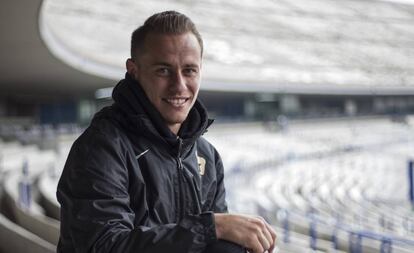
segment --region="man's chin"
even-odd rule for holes
[[[176,117],[164,117],[165,122],[169,125],[180,125],[184,122],[187,117],[187,115],[182,115],[184,116]]]

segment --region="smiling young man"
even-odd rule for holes
[[[187,31],[187,33],[175,35],[169,34],[161,34],[151,33],[146,36],[142,47],[136,49],[140,55],[127,60],[127,72],[136,80],[137,80],[152,104],[158,111],[168,127],[173,133],[177,135],[179,129],[186,118],[190,110],[196,101],[200,85],[201,55],[201,49],[198,41],[193,33]]]
[[[114,89],[113,94],[114,104],[97,113],[88,129],[75,141],[68,158],[58,186],[57,196],[61,206],[61,235],[57,252],[181,252],[244,252],[246,248],[253,253],[272,251],[275,244],[276,233],[262,218],[236,214],[228,214],[225,198],[223,167],[219,154],[202,136],[213,121],[208,119],[206,108],[197,100],[201,78],[203,43],[201,37],[192,21],[184,15],[173,11],[154,14],[131,35],[131,58],[126,61],[127,73]]]

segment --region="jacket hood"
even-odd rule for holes
[[[186,141],[194,140],[204,133],[209,126],[214,121],[208,119],[207,111],[203,104],[197,99],[194,105],[191,109],[186,119],[183,123],[178,133],[178,136],[171,132],[161,115],[148,98],[139,83],[126,73],[125,78],[118,83],[114,89],[112,95],[115,106],[119,107],[130,119],[137,119],[141,121],[150,122],[151,126],[146,125],[148,129],[156,135],[160,136],[173,146],[176,144],[178,137]]]

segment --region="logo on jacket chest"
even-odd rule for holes
[[[205,170],[206,160],[204,158],[197,155],[197,159],[199,170],[200,175],[203,176],[205,174]]]

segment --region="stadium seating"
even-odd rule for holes
[[[221,153],[225,167],[228,200],[231,211],[261,215],[273,224],[278,233],[278,245],[275,252],[362,252],[389,252],[406,253],[414,251],[414,216],[407,198],[407,162],[414,147],[411,125],[393,122],[386,118],[370,118],[354,121],[335,121],[315,123],[293,122],[285,131],[268,131],[259,124],[233,125],[217,125],[206,136]],[[56,134],[56,144],[53,149],[38,149],[39,143],[22,145],[18,142],[0,142],[1,152],[1,176],[3,188],[3,208],[11,211],[10,217],[0,216],[1,233],[10,229],[17,232],[10,233],[11,240],[25,240],[21,245],[0,248],[1,252],[21,252],[23,245],[36,244],[40,252],[48,252],[56,246],[59,233],[59,205],[55,197],[57,181],[71,145],[77,135],[66,133]],[[19,193],[19,185],[24,177],[21,170],[25,160],[29,166],[27,175],[32,188],[30,206],[25,206]]]
[[[74,139],[79,133],[79,129],[71,127],[61,127],[56,131],[43,127],[49,134],[40,134],[28,141],[21,141],[31,134],[24,132],[21,127],[16,126],[10,127],[4,132],[5,126],[1,132],[0,151],[0,169],[1,200],[0,211],[8,216],[0,215],[0,253],[18,253],[29,252],[42,253],[55,252],[59,236],[59,224],[57,212],[53,213],[47,208],[45,195],[48,199],[54,199],[56,186],[45,185],[54,182],[45,180],[51,177],[56,180],[60,169],[56,172],[56,166],[62,166],[65,158]],[[45,186],[48,195],[43,194]],[[28,133],[33,133],[30,128]]]
[[[243,138],[230,132],[222,132],[218,136],[210,135],[219,150],[227,150],[223,157],[232,156],[230,160],[225,160],[225,164],[228,169],[227,186],[230,205],[237,211],[262,214],[278,226],[283,227],[284,221],[276,216],[277,210],[286,210],[290,214],[289,229],[305,234],[311,234],[312,225],[318,238],[332,240],[333,234],[337,234],[336,239],[338,249],[355,252],[349,238],[360,238],[360,242],[355,239],[355,245],[361,245],[363,252],[378,252],[386,249],[388,240],[392,241],[392,252],[410,252],[414,250],[412,225],[413,215],[407,196],[408,195],[407,162],[413,150],[412,129],[405,124],[396,123],[389,120],[372,118],[353,122],[332,122],[313,124],[293,124],[288,131],[276,133],[262,132],[260,136],[257,131],[243,133]]]
[[[32,233],[31,233],[17,225],[5,217],[0,213],[0,252],[5,253],[25,253],[29,252],[34,253],[51,253],[56,252],[55,246]]]

